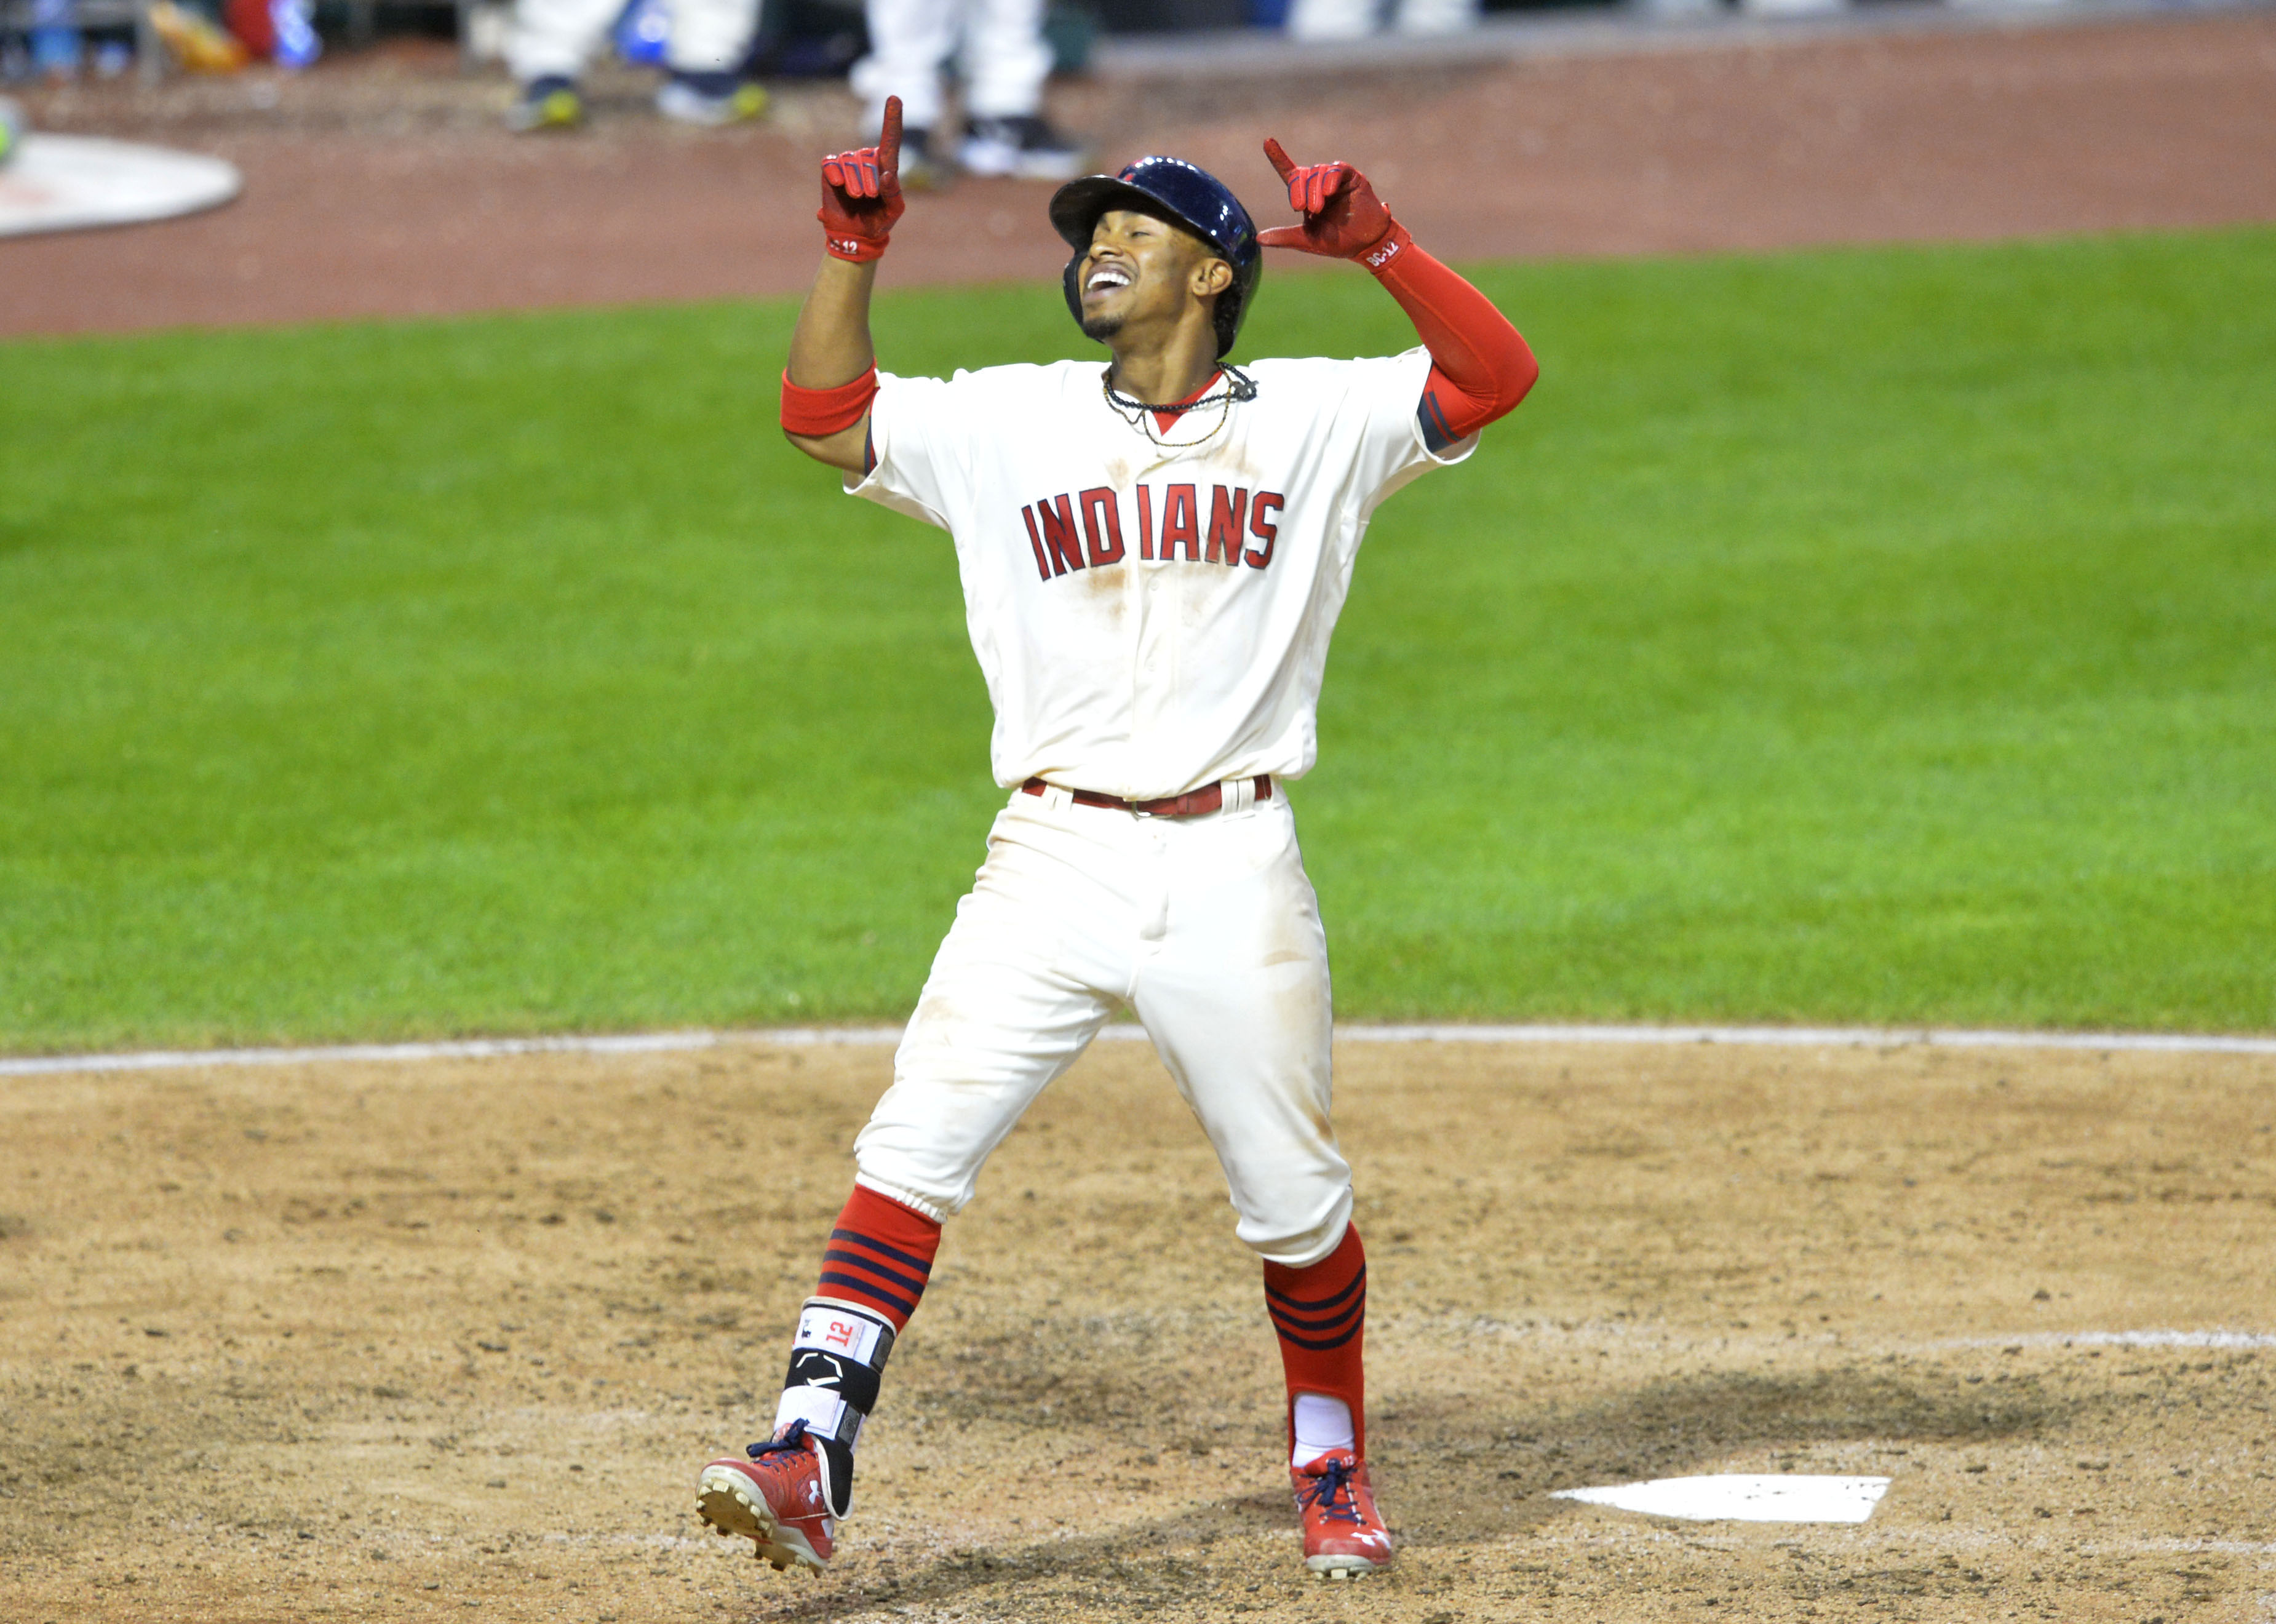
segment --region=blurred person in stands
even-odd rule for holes
[[[762,88],[744,80],[740,71],[758,23],[759,0],[673,0],[664,59],[668,76],[656,92],[656,110],[670,118],[702,126],[724,125],[758,117],[768,102]],[[511,127],[522,132],[569,127],[582,121],[583,106],[577,82],[588,61],[606,38],[624,7],[624,0],[514,0],[513,25],[506,48],[507,65],[520,89],[506,119]]]
[[[1377,33],[1386,25],[1405,35],[1459,34],[1476,26],[1480,10],[1479,0],[1289,0],[1286,27],[1290,36],[1302,41],[1334,41],[1360,39]]]
[[[1065,181],[1083,172],[1089,157],[1082,144],[1057,132],[1042,114],[1043,87],[1053,64],[1053,51],[1042,34],[1045,0],[865,0],[870,53],[851,69],[852,87],[866,100],[868,129],[879,130],[887,97],[899,96],[906,113],[899,176],[904,188],[939,185],[949,158],[972,175]],[[944,113],[943,70],[960,44],[964,121],[963,138],[951,149],[940,127]]]

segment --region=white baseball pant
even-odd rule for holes
[[[1053,53],[1041,34],[1045,0],[866,0],[866,12],[871,50],[851,69],[851,87],[867,102],[869,129],[878,128],[887,96],[900,96],[907,126],[936,132],[943,116],[942,72],[960,42],[965,114],[978,119],[1037,114]]]
[[[1275,799],[1196,818],[1170,820],[1075,805],[1064,791],[1014,795],[990,831],[988,857],[941,948],[895,1059],[895,1080],[855,1142],[859,1181],[944,1221],[971,1200],[982,1164],[1039,1093],[1076,1059],[1119,1005],[1132,1006],[1218,1156],[1238,1216],[1237,1235],[1263,1258],[1301,1268],[1339,1244],[1351,1213],[1350,1172],[1330,1126],[1331,1008],[1325,939],[1287,803]]]
[[[545,77],[578,78],[623,10],[625,0],[517,0],[506,50],[506,65],[516,81],[524,84]],[[738,67],[747,52],[758,21],[759,0],[671,0],[666,65],[681,72],[721,72]]]
[[[1333,41],[1365,38],[1379,31],[1385,6],[1381,0],[1292,0],[1286,24],[1290,35],[1302,41]],[[1476,26],[1480,9],[1479,0],[1392,0],[1388,8],[1392,26],[1400,33],[1412,34],[1440,34],[1463,32]]]

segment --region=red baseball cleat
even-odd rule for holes
[[[793,1563],[818,1573],[829,1561],[833,1549],[834,1520],[829,1514],[816,1446],[805,1438],[806,1423],[794,1420],[772,1441],[748,1446],[749,1461],[729,1458],[709,1462],[700,1476],[697,1505],[702,1518],[719,1534],[749,1537],[756,1543],[756,1556],[781,1571]]]
[[[1347,1450],[1335,1450],[1291,1471],[1297,1506],[1302,1519],[1306,1567],[1312,1574],[1331,1579],[1358,1578],[1389,1565],[1394,1549],[1392,1536],[1376,1511],[1365,1464]]]

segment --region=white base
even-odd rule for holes
[[[1557,1491],[1552,1497],[1681,1520],[1785,1522],[1861,1523],[1868,1520],[1891,1482],[1887,1477],[1729,1474],[1658,1480],[1612,1486]]]
[[[242,178],[235,166],[216,158],[113,140],[35,133],[26,134],[17,156],[0,173],[0,237],[156,221],[215,208],[238,195]]]

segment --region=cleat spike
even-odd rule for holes
[[[754,1558],[780,1572],[796,1565],[820,1572],[831,1559],[833,1530],[819,1476],[819,1453],[792,1438],[772,1446],[756,1446],[751,1461],[723,1459],[704,1468],[698,1503],[703,1518],[715,1532],[752,1539]]]

